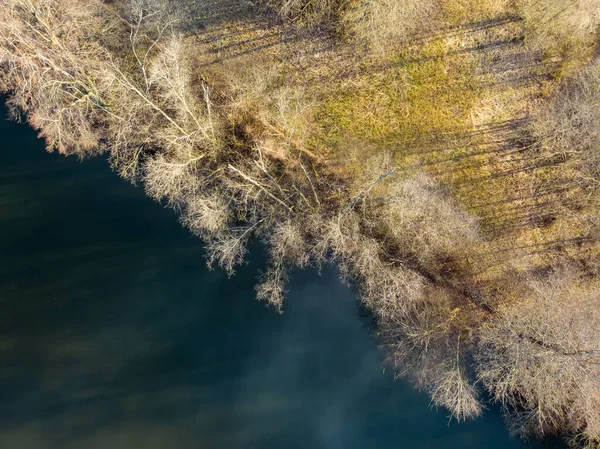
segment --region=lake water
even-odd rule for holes
[[[498,410],[493,408],[477,420],[465,423],[448,422],[447,411],[430,408],[428,398],[382,370],[381,356],[352,291],[341,284],[333,273],[298,272],[293,276],[288,302],[282,316],[254,300],[253,285],[261,264],[260,247],[251,261],[230,280],[221,270],[209,271],[204,262],[202,244],[179,225],[174,214],[144,196],[142,189],[125,183],[111,172],[102,157],[82,162],[46,152],[32,129],[0,120],[0,449],[91,449],[312,448],[335,449],[440,448],[463,449],[538,447],[510,440]]]

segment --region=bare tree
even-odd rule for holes
[[[288,278],[288,266],[295,265],[301,268],[305,267],[310,262],[310,251],[303,235],[300,229],[300,224],[287,221],[276,226],[268,238],[267,242],[269,250],[269,266],[267,270],[263,275],[256,289],[258,299],[264,301],[280,310],[283,304],[286,292],[285,288]]]
[[[12,91],[10,103],[16,116],[21,112],[27,114],[29,123],[40,132],[45,139],[50,150],[57,150],[64,153],[87,153],[96,151],[104,130],[98,118],[99,113],[112,115],[115,120],[123,119],[109,109],[105,92],[91,74],[98,69],[108,57],[106,51],[88,36],[104,32],[112,26],[110,20],[97,13],[86,3],[82,4],[59,0],[7,0],[0,10],[0,61],[5,69],[0,78],[0,89]]]
[[[482,331],[478,364],[479,378],[494,395],[496,399],[509,408],[515,433],[545,435],[566,431],[575,434],[582,434],[591,441],[598,441],[600,434],[599,420],[600,408],[600,291],[595,283],[590,284],[573,271],[555,271],[548,279],[530,279],[530,295],[522,301],[506,305]]]
[[[473,343],[471,336],[472,324],[465,321],[465,317],[460,307],[454,307],[455,302],[448,291],[438,287],[427,285],[423,294],[423,300],[410,309],[396,309],[381,316],[379,323],[379,336],[387,354],[387,362],[395,369],[398,376],[406,377],[413,380],[417,387],[429,393],[435,406],[445,406],[454,418],[460,420],[478,416],[483,409],[479,399],[479,392],[475,386],[473,372],[468,366]]]
[[[142,76],[147,94],[149,94],[151,84],[148,75],[148,62],[152,52],[159,43],[164,35],[169,32],[173,33],[173,27],[176,21],[169,13],[168,8],[168,3],[164,0],[130,0],[124,16],[130,21],[130,29],[129,36],[130,48]]]

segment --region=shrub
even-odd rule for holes
[[[527,30],[526,39],[533,47],[545,50],[557,49],[564,51],[577,51],[579,46],[592,44],[595,37],[594,33],[600,24],[600,0],[519,0],[517,4],[518,10],[524,21]]]
[[[370,50],[380,54],[388,52],[393,48],[406,43],[408,39],[418,34],[426,34],[438,26],[441,15],[441,9],[437,0],[362,0],[351,6],[343,16],[344,30],[353,38],[367,46]]]
[[[267,0],[267,4],[276,9],[281,16],[302,22],[308,25],[315,25],[321,23],[327,19],[335,23],[342,7],[346,4],[346,0]]]
[[[198,192],[187,199],[182,219],[183,224],[191,230],[195,234],[201,237],[208,235],[212,235],[219,234],[227,230],[231,217],[231,211],[223,195],[220,195],[216,192]]]
[[[560,156],[568,160],[575,165],[579,174],[579,180],[586,184],[600,182],[600,59],[596,59],[582,71],[566,79],[551,99],[543,105],[539,113],[535,118],[532,125],[533,134],[541,144],[545,155],[549,157]]]
[[[445,259],[459,254],[462,250],[478,241],[479,231],[476,218],[462,211],[451,198],[429,175],[419,172],[411,178],[390,181],[386,198],[377,207],[380,218],[381,232],[393,239],[394,245],[424,268],[433,269]]]
[[[450,194],[429,175],[420,169],[409,175],[396,173],[391,168],[391,156],[387,153],[362,162],[362,183],[369,186],[360,201],[366,218],[365,227],[370,227],[376,235],[386,235],[386,251],[402,261],[431,275],[443,270],[444,261],[463,258],[472,246],[480,242],[479,228],[476,217],[465,212],[452,198]],[[367,179],[378,179],[378,182],[367,184]],[[386,172],[389,176],[376,178]]]

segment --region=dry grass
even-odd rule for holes
[[[492,18],[503,12],[507,4],[507,0],[454,0],[450,1],[430,0],[383,0],[363,1],[353,1],[345,9],[341,21],[341,27],[346,35],[357,42],[366,46],[371,52],[380,57],[386,57],[404,47],[412,40],[425,38],[466,23]]]
[[[350,7],[344,15],[342,20],[345,33],[366,46],[375,53],[381,55],[390,53],[406,44],[409,39],[416,36],[430,33],[440,26],[441,12],[439,2],[435,0],[409,0],[405,1],[391,0],[376,0],[374,1],[360,1]]]
[[[336,21],[342,8],[347,2],[344,0],[265,0],[265,3],[276,9],[279,14],[285,18],[309,26],[313,26],[326,23],[324,21],[334,22]]]

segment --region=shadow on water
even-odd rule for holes
[[[231,280],[222,271],[206,269],[201,244],[179,226],[174,214],[144,197],[142,190],[121,182],[100,158],[82,162],[45,153],[33,130],[2,120],[0,168],[0,447],[17,449],[84,448],[88,449],[287,448],[518,448],[521,443],[509,439],[498,411],[494,408],[477,421],[449,425],[445,411],[429,409],[428,399],[381,370],[381,358],[351,291],[342,285],[333,273],[299,272],[293,278],[286,312],[282,317],[253,299],[253,285],[262,261],[258,255]]]

